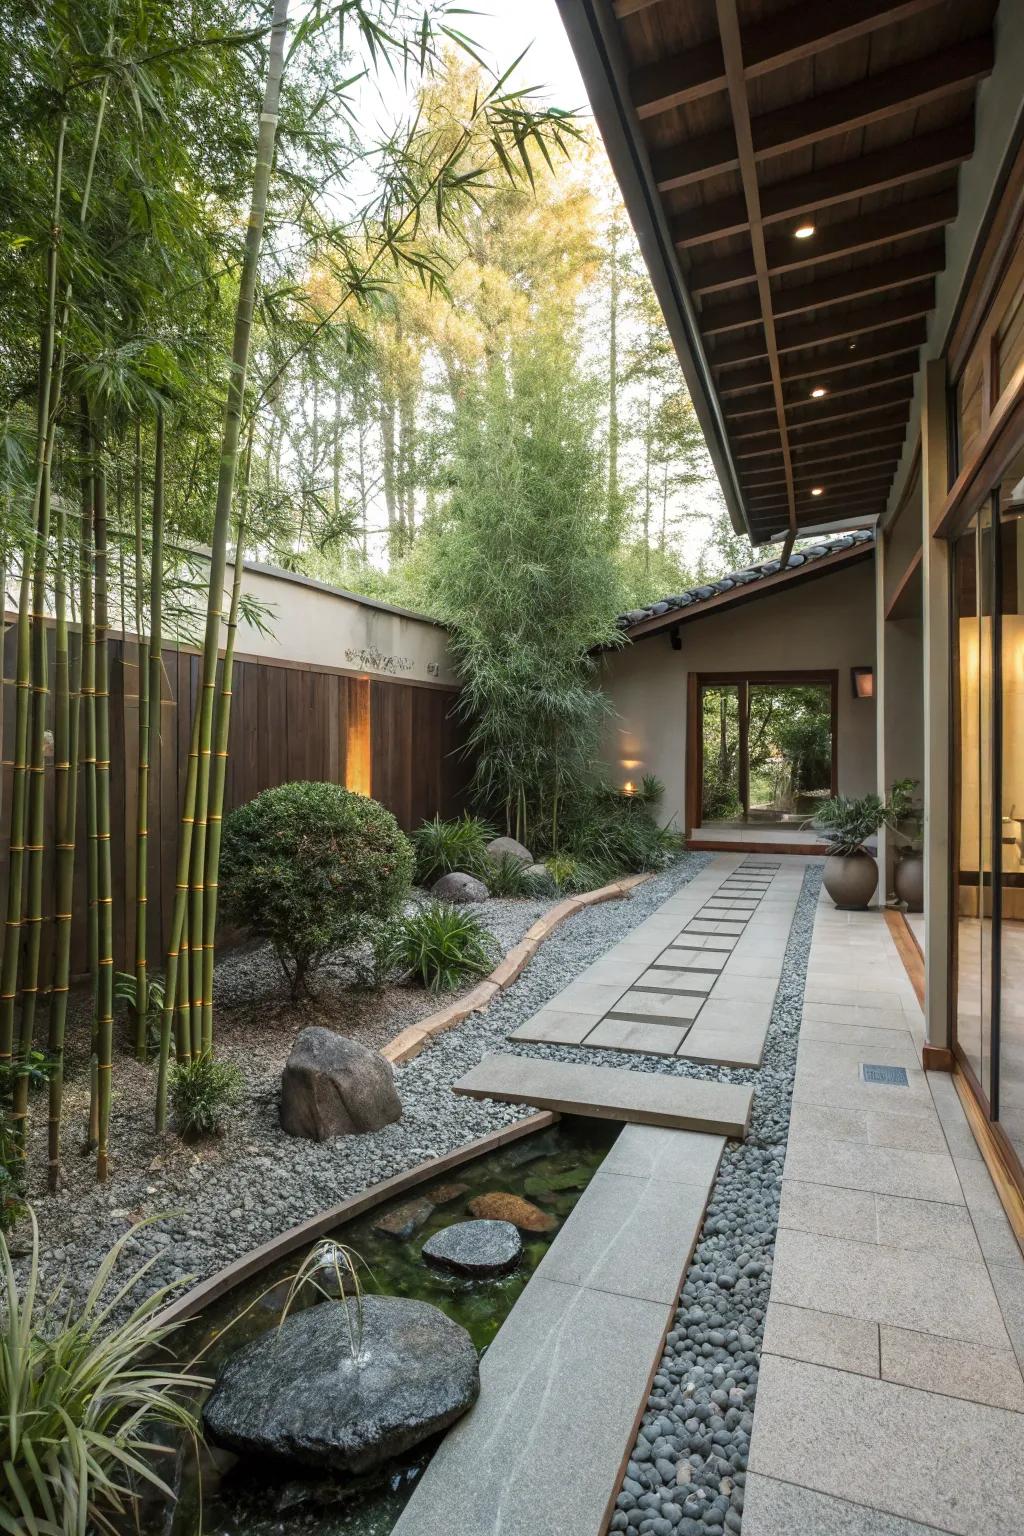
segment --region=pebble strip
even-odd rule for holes
[[[760,1072],[719,1071],[715,1074],[723,1081],[757,1081],[751,1128],[744,1143],[728,1142],[635,1446],[616,1503],[610,1529],[659,1536],[720,1536],[741,1531],[747,1461],[780,1198],[807,963],[821,878],[820,866],[807,868],[789,936]]]

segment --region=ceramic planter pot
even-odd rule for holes
[[[850,854],[832,854],[826,860],[823,877],[823,884],[839,910],[861,910],[866,909],[876,889],[878,878],[878,871],[875,859],[863,850]]]
[[[923,854],[912,852],[901,856],[894,865],[893,883],[896,896],[904,903],[910,912],[918,913],[923,911]]]

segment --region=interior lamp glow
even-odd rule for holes
[[[811,488],[810,494],[814,497],[821,497],[824,493],[824,487],[820,486],[816,486]]]
[[[815,399],[819,399],[825,396],[827,392],[827,388],[824,386],[817,386],[811,390],[811,398]]]
[[[816,231],[815,225],[809,221],[805,221],[798,226],[794,231],[795,238],[800,239],[807,239],[814,235]]]
[[[853,697],[859,699],[872,699],[874,695],[874,686],[873,668],[869,666],[856,666],[851,668],[851,681]]]
[[[636,790],[635,783],[631,780],[626,780],[623,786],[623,794],[627,796],[631,796],[635,794]]]

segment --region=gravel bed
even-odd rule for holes
[[[709,856],[690,852],[627,898],[588,908],[573,916],[540,949],[520,979],[483,1014],[473,1016],[395,1073],[404,1111],[401,1121],[372,1134],[317,1144],[284,1136],[277,1119],[278,1076],[295,1030],[310,1020],[308,1015],[268,1033],[258,1015],[271,960],[262,950],[230,957],[221,969],[220,984],[227,1007],[218,1024],[218,1053],[240,1062],[250,1091],[243,1117],[222,1141],[194,1148],[152,1132],[152,1070],[125,1060],[116,1078],[113,1129],[114,1176],[106,1186],[92,1184],[89,1160],[70,1156],[68,1185],[56,1196],[37,1200],[43,1290],[63,1280],[71,1296],[83,1293],[100,1258],[132,1222],[157,1217],[129,1241],[134,1260],[156,1260],[146,1279],[147,1290],[188,1277],[204,1278],[257,1245],[354,1193],[522,1117],[521,1106],[479,1102],[449,1093],[451,1084],[489,1051],[506,1047],[506,1035],[702,868]],[[492,901],[484,910],[489,924],[500,925],[504,947],[515,942],[549,903]],[[69,1125],[82,1119],[73,1084],[69,1092]],[[391,1020],[384,1039],[412,1020]],[[646,1066],[650,1058],[630,1057],[629,1064]],[[334,1026],[348,1033],[347,1021],[335,1017]]]
[[[821,866],[808,866],[792,924],[760,1071],[688,1071],[686,1075],[756,1083],[751,1126],[745,1142],[728,1142],[648,1404],[618,1497],[610,1529],[654,1536],[720,1536],[741,1531],[747,1460],[778,1216],[807,962],[821,878]]]

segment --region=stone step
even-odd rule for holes
[[[396,1536],[595,1536],[606,1527],[672,1316],[681,1281],[690,1260],[724,1144],[720,1137],[628,1124],[575,1207],[481,1362],[481,1395],[474,1408],[450,1432],[434,1456],[393,1532]]]
[[[502,1053],[487,1056],[454,1085],[454,1091],[476,1098],[528,1104],[565,1113],[740,1137],[746,1132],[754,1090],[746,1086],[613,1068],[608,1068]]]

